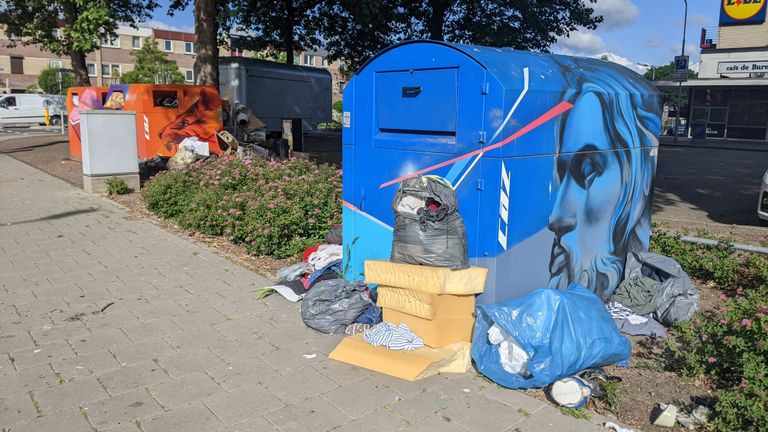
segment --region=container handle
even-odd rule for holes
[[[420,86],[414,86],[412,87],[402,87],[402,97],[406,98],[410,98],[417,97],[422,91],[422,87]]]

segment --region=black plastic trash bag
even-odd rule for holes
[[[365,283],[338,279],[320,281],[310,289],[303,299],[301,307],[301,316],[304,323],[309,327],[321,332],[331,334],[344,333],[346,326],[354,322],[369,305],[374,304]]]
[[[650,252],[630,252],[627,257],[625,268],[625,280],[643,276],[657,281],[660,285],[658,293],[653,298],[653,314],[656,320],[669,327],[676,322],[689,319],[698,308],[700,297],[697,289],[693,284],[688,276],[674,259]]]
[[[468,260],[466,232],[463,220],[458,211],[458,203],[455,191],[447,180],[434,176],[416,176],[401,183],[392,205],[395,215],[395,223],[391,259],[395,262],[461,269],[469,267]]]
[[[631,345],[628,339],[622,336],[600,299],[592,292],[577,284],[572,284],[564,290],[539,289],[517,299],[503,303],[477,305],[471,352],[478,371],[498,384],[510,388],[538,388],[545,387],[561,378],[572,375],[587,368],[617,363],[623,364],[631,357]],[[509,372],[502,366],[499,347],[490,342],[488,332],[495,324],[528,354],[527,373],[523,375]]]

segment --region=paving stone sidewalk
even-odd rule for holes
[[[4,432],[183,431],[445,431],[598,431],[599,417],[593,416],[593,423],[560,414],[559,410],[516,391],[504,390],[473,374],[438,376],[410,383],[326,359],[341,337],[322,335],[303,326],[298,307],[276,295],[257,301],[253,291],[270,283],[205,248],[134,217],[104,199],[92,196],[6,156],[0,155],[0,427]]]

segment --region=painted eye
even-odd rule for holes
[[[593,163],[591,159],[590,158],[586,158],[582,164],[581,169],[581,171],[582,177],[586,179],[590,177],[595,174],[595,168]]]
[[[602,169],[599,163],[592,155],[580,153],[574,156],[571,162],[569,169],[571,175],[576,182],[580,187],[585,189],[589,188],[596,177],[601,173]]]

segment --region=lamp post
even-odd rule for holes
[[[682,94],[682,80],[678,85],[678,96],[676,114],[674,125],[673,133],[674,137],[674,143],[677,144],[678,138],[678,131],[680,114],[681,110]],[[687,24],[687,18],[688,4],[687,0],[683,0],[685,5],[684,25],[682,41],[681,56],[685,56],[685,44]]]

